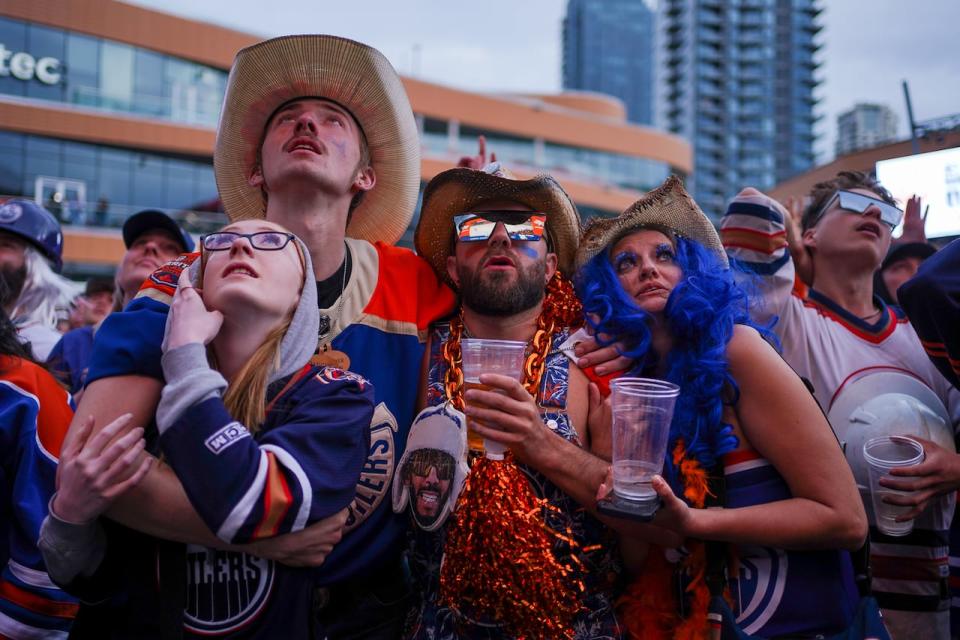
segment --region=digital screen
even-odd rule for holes
[[[890,191],[904,209],[909,198],[913,195],[922,197],[921,212],[929,206],[925,227],[928,238],[960,235],[960,147],[938,151],[882,161],[876,163],[876,174],[880,183]],[[894,235],[899,236],[901,231],[895,230]]]

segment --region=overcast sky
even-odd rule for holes
[[[561,25],[567,0],[486,0],[479,2],[453,2],[441,0],[371,0],[335,3],[325,0],[132,0],[137,4],[267,37],[295,33],[330,33],[361,40],[382,50],[402,74],[476,91],[556,92],[561,88]],[[822,160],[832,157],[836,115],[860,101],[885,103],[898,113],[901,136],[909,133],[900,80],[909,80],[915,117],[918,121],[960,112],[960,1],[950,0],[821,0],[824,29],[819,36],[822,85],[818,89],[820,121],[817,149]]]

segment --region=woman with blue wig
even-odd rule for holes
[[[742,631],[764,637],[838,632],[847,627],[856,613],[857,597],[848,553],[863,543],[868,526],[853,478],[830,426],[802,381],[764,338],[770,332],[750,322],[750,297],[735,280],[715,229],[674,176],[614,219],[594,219],[585,231],[578,256],[578,290],[590,322],[601,342],[617,342],[636,365],[629,375],[665,379],[680,386],[662,476],[654,476],[653,486],[663,503],[652,524],[672,531],[685,541],[675,550],[644,543],[645,527],[612,520],[628,548],[624,554],[636,575],[624,599],[624,619],[634,638],[702,637],[707,625],[707,558],[704,541],[719,542],[728,567],[727,600]]]

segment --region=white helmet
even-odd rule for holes
[[[949,451],[956,452],[949,414],[941,401],[931,388],[912,375],[887,369],[872,369],[847,380],[831,403],[828,418],[842,446],[862,495],[867,495],[869,483],[868,468],[863,456],[863,444],[871,438],[887,435],[911,435],[932,441]]]

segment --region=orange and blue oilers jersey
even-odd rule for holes
[[[337,366],[358,373],[374,385],[374,414],[370,429],[370,445],[349,511],[344,542],[362,525],[367,568],[372,571],[399,554],[406,529],[406,519],[393,512],[388,498],[395,467],[402,454],[415,412],[421,364],[429,323],[452,312],[455,298],[424,260],[407,249],[347,238],[346,243],[351,256],[352,269],[339,303],[320,311],[330,317],[331,324],[325,347],[343,353],[349,361]],[[98,331],[87,384],[99,379],[123,375],[143,375],[162,380],[161,347],[167,313],[181,271],[199,257],[199,253],[186,254],[160,268],[144,282],[136,298],[120,313],[110,315]]]
[[[405,448],[408,432],[415,416],[421,364],[430,323],[453,312],[455,300],[452,291],[439,281],[427,263],[409,250],[379,243],[373,244],[348,238],[346,242],[352,258],[353,268],[343,294],[343,306],[324,310],[331,317],[330,348],[348,355],[349,363],[345,367],[371,381],[375,390],[375,411],[370,433],[370,449],[345,528],[348,533],[369,519],[381,535],[371,550],[380,562],[398,554],[406,532],[406,520],[402,515],[393,513],[389,497],[394,470]]]
[[[286,391],[272,402],[264,423],[255,434],[229,414],[220,396],[210,397],[187,408],[175,422],[160,432],[160,445],[166,459],[176,473],[194,507],[209,529],[226,543],[243,544],[276,535],[298,531],[345,508],[353,496],[355,484],[369,447],[368,430],[373,408],[373,387],[358,375],[330,367],[306,366],[292,378]]]
[[[78,609],[77,601],[58,588],[47,574],[37,543],[41,525],[47,514],[48,504],[54,492],[57,463],[62,443],[73,415],[70,396],[44,369],[32,363],[6,356],[0,356],[0,634],[4,638],[66,638]]]
[[[848,552],[836,550],[816,551],[798,551],[751,545],[736,545],[737,560],[729,580],[729,588],[738,625],[744,633],[759,637],[800,636],[840,632],[849,625],[856,611],[859,595],[855,585],[852,565]],[[737,508],[768,503],[791,498],[792,494],[779,472],[754,449],[741,449],[723,457],[726,496],[724,507]]]

